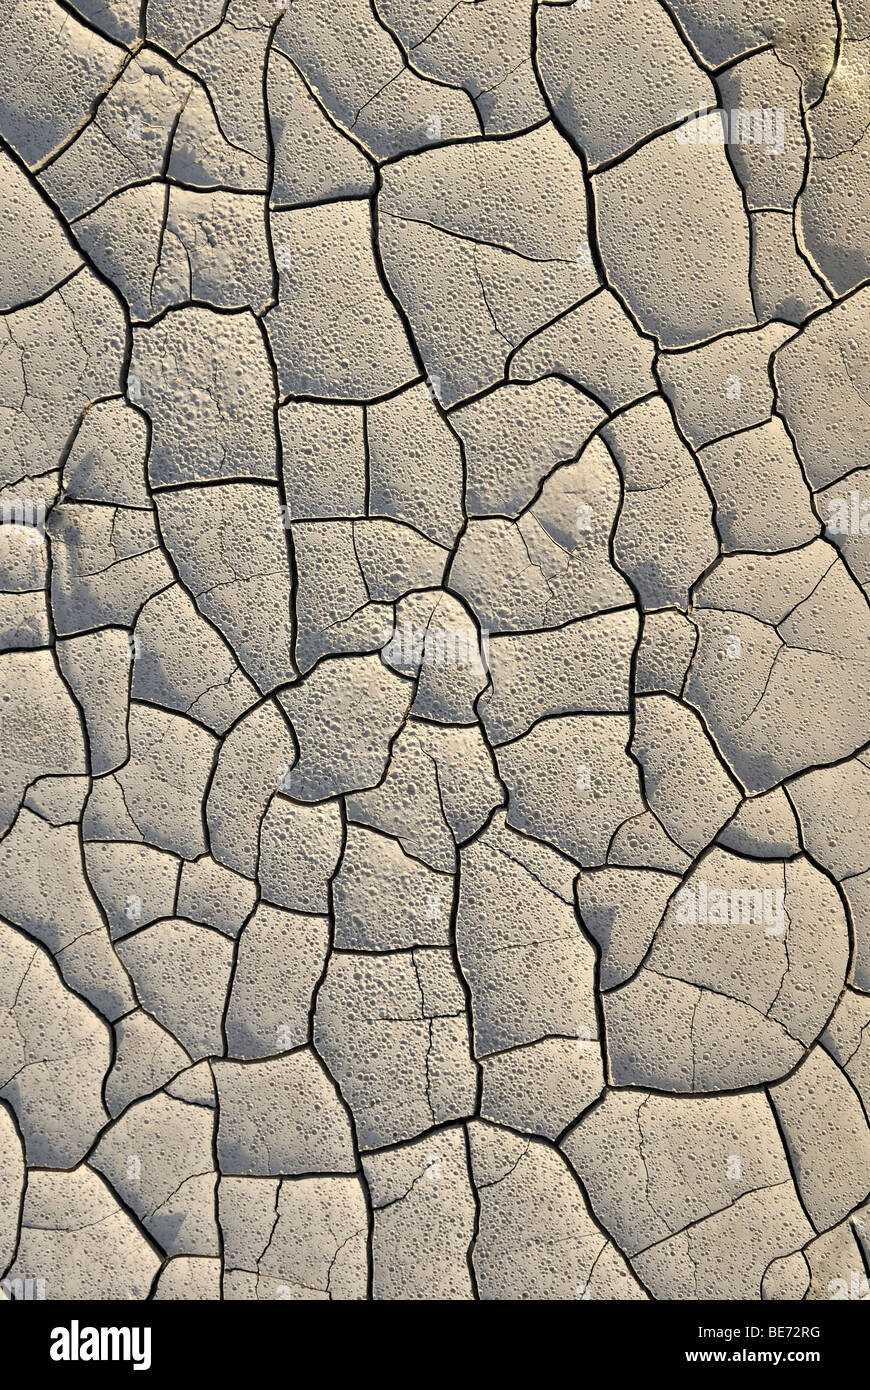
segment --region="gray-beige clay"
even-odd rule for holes
[[[728,3],[612,0],[0,0],[0,1298],[107,1300],[825,1300],[867,1283],[870,1231],[870,12],[862,0]]]

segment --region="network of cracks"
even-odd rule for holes
[[[862,0],[795,0],[779,19],[765,0],[541,0],[0,0],[0,1299],[870,1299],[870,10]]]

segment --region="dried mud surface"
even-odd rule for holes
[[[0,1298],[214,1300],[810,1300],[870,1297],[870,10],[864,0],[797,0],[778,16],[761,0],[294,0],[0,0]]]

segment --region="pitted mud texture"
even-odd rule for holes
[[[778,16],[765,0],[344,0],[0,0],[0,1297],[61,1299],[786,1300],[870,1297],[870,8],[857,0],[798,0]]]

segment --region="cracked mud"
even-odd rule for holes
[[[797,0],[781,18],[762,0],[716,6],[708,0],[0,0],[0,1298],[215,1300],[816,1300],[870,1296],[870,10],[862,0]]]

